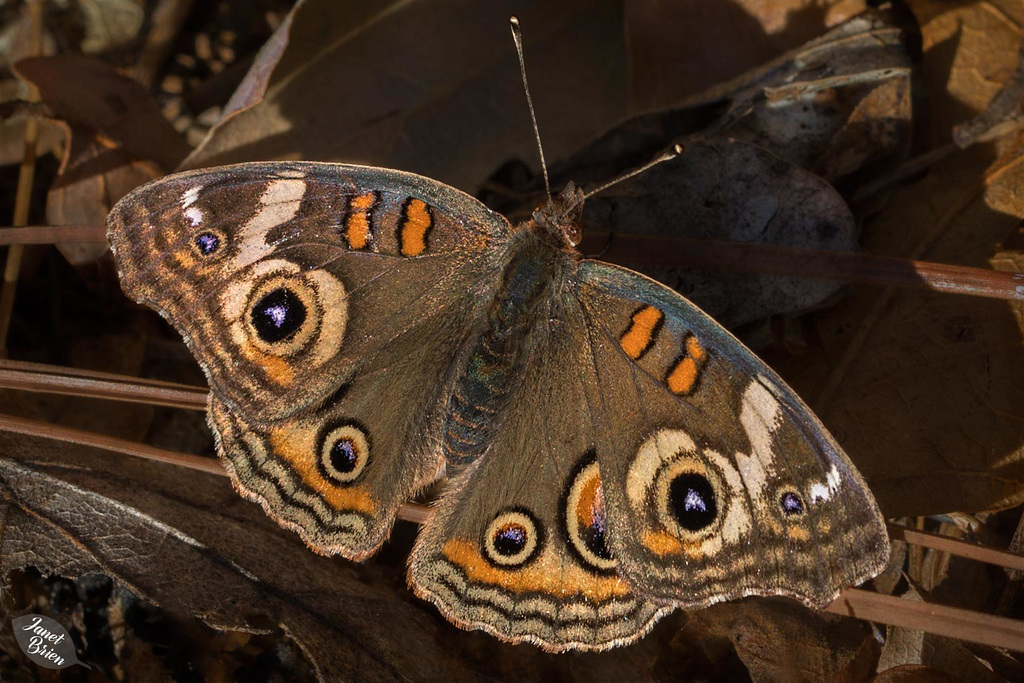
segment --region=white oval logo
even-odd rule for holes
[[[68,632],[60,623],[44,615],[29,614],[12,619],[12,625],[17,643],[29,659],[40,666],[51,669],[63,669],[76,664],[91,668],[78,660],[74,644]]]

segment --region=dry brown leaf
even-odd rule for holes
[[[32,104],[21,98],[27,97],[27,87],[15,78],[0,81],[0,103],[2,107],[0,114],[0,166],[19,164],[24,157],[25,149],[25,125],[32,112],[43,105]],[[42,156],[50,152],[59,157],[66,138],[66,131],[56,122],[39,119],[39,138],[37,142],[37,156]]]
[[[1022,22],[1022,9],[1019,0],[988,0],[966,3],[951,3],[940,0],[908,0],[908,4],[920,23],[925,53],[922,69],[929,105],[927,120],[933,145],[949,140],[952,128],[984,110],[1015,70],[1020,42]]]
[[[822,343],[821,351],[788,364],[783,374],[806,396],[867,477],[887,517],[956,511],[971,512],[1009,507],[1024,501],[1024,394],[1024,357],[1021,353],[1023,304],[909,291],[885,294],[871,288],[852,291],[845,305],[817,317],[816,324]],[[932,167],[927,177],[893,192],[884,210],[865,224],[865,246],[871,253],[1021,271],[1020,254],[1000,253],[998,245],[1024,217],[1024,203],[1018,190],[1024,182],[1024,135],[1018,133],[995,144],[972,148]],[[1002,74],[1008,82],[1017,68],[1024,6],[1017,5],[1016,24],[988,21],[993,6],[983,3],[984,21],[959,6],[943,5],[953,19],[940,14],[925,23],[930,60],[943,46],[933,33],[954,20],[968,21],[960,29],[964,40],[980,31],[990,38],[986,74]],[[994,96],[999,89],[986,79],[976,79],[975,101]]]
[[[101,570],[146,599],[172,611],[197,616],[216,628],[259,632],[265,630],[262,614],[279,623],[301,643],[326,678],[351,678],[358,673],[392,680],[404,674],[426,679],[434,666],[454,664],[429,634],[435,629],[429,618],[379,590],[353,565],[313,555],[289,534],[283,534],[251,506],[242,504],[224,480],[163,468],[144,472],[139,463],[126,463],[123,469],[111,455],[58,447],[41,462],[30,453],[48,445],[3,437],[3,452],[20,456],[32,463],[0,460],[0,487],[6,507],[1,558],[3,571],[33,565],[45,572],[72,577]],[[388,643],[376,625],[381,618],[400,625]]]
[[[508,26],[509,14],[520,16],[539,121],[548,153],[555,158],[575,149],[626,113],[621,2],[614,1],[521,2],[373,3],[306,0],[295,8],[288,43],[271,77],[263,101],[222,121],[182,166],[188,168],[259,159],[303,159],[360,162],[417,172],[473,192],[494,167],[516,153],[533,161],[535,148]]]
[[[152,160],[166,170],[174,168],[190,150],[184,140],[165,119],[147,91],[136,82],[100,60],[73,55],[23,59],[15,65],[16,74],[39,89],[41,100],[53,108],[56,117],[67,122],[102,134],[139,158]]]
[[[850,19],[787,55],[785,66],[774,70],[747,86],[742,96],[734,100],[722,128],[730,135],[765,147],[788,161],[820,175],[831,182],[867,168],[893,164],[907,157],[910,150],[912,104],[911,62],[902,29],[888,12],[867,12]]]
[[[959,683],[963,680],[936,668],[920,665],[903,665],[888,669],[872,679],[872,683]]]
[[[162,175],[158,166],[150,161],[139,160],[111,140],[84,126],[70,125],[60,122],[67,132],[63,158],[58,178],[51,186],[47,196],[46,217],[48,225],[104,225],[107,214],[117,200],[139,185]],[[107,245],[92,243],[61,243],[56,246],[71,264],[80,265],[94,261],[109,251]]]
[[[786,376],[808,398],[866,476],[887,517],[959,511],[969,512],[1009,507],[1024,501],[1024,428],[1019,417],[1024,411],[1024,357],[1021,353],[1021,304],[902,290],[878,311],[879,290],[864,288],[851,292],[846,305],[818,316],[816,324],[822,343],[821,353],[795,362]],[[1024,205],[1004,214],[986,200],[1024,182],[1024,168],[1018,159],[993,172],[987,150],[963,154],[934,169],[926,179],[893,193],[886,211],[867,225],[866,247],[875,254],[908,255],[922,239],[934,244],[924,257],[936,261],[986,267],[994,261],[996,245],[1024,215]],[[838,388],[828,404],[814,403],[829,378],[835,376]],[[975,184],[979,178],[987,180],[987,190]],[[849,364],[836,369],[838,360],[845,357]]]
[[[626,5],[626,27],[630,49],[630,76],[631,112],[641,112],[672,105],[684,98],[766,63],[776,56],[824,33],[829,28],[865,10],[867,4],[862,0],[733,0],[729,2],[706,2],[702,0],[679,0],[669,3],[652,0],[630,0]]]
[[[118,199],[136,186],[161,174],[158,166],[173,168],[189,150],[186,143],[162,116],[149,95],[140,85],[101,61],[72,55],[23,59],[15,67],[20,76],[37,87],[41,98],[65,127],[67,139],[58,180],[51,186],[47,201],[47,222],[53,225],[102,225],[109,210]],[[58,246],[71,264],[89,263],[104,254],[105,247],[94,244],[64,244]]]
[[[7,12],[3,18],[7,21],[0,30],[0,66],[6,71],[16,62],[21,59],[39,54],[52,54],[56,52],[58,39],[51,33],[44,24],[41,28],[41,40],[40,51],[36,52],[33,46],[33,22],[31,8],[28,3],[21,3],[17,5],[6,3],[2,8]]]
[[[1007,83],[992,100],[984,112],[971,120],[955,127],[953,133],[954,142],[960,147],[965,148],[979,141],[990,141],[1009,133],[1024,122],[1024,42],[1022,42],[1016,71]]]
[[[283,21],[259,51],[251,66],[225,106],[221,115],[221,125],[237,114],[258,105],[264,98],[272,76],[281,58],[288,46],[292,23],[296,11],[288,13]]]
[[[897,588],[902,583],[904,576],[904,569],[907,563],[907,557],[911,555],[913,546],[909,546],[907,542],[899,539],[890,539],[890,559],[884,572],[873,579],[872,584],[876,592],[887,595],[892,595]],[[902,524],[902,520],[893,520],[897,524]]]
[[[556,185],[571,180],[577,183],[603,183],[622,171],[646,163],[682,135],[716,132],[754,143],[833,182],[868,165],[893,164],[906,156],[910,150],[911,106],[910,62],[900,29],[886,13],[868,12],[846,21],[825,34],[771,62],[677,104],[674,108],[625,120],[571,156],[551,166]]]
[[[690,613],[687,625],[677,636],[677,640],[699,649],[713,662],[734,648],[753,680],[808,680],[864,681],[875,670],[879,648],[869,627],[854,619],[812,612],[790,601],[751,598],[743,601],[718,605],[699,612]]]
[[[926,665],[951,676],[956,680],[968,680],[980,683],[997,683],[1005,679],[994,673],[963,644],[958,641],[904,628],[888,627],[886,641],[878,661],[878,670],[880,674],[889,670],[910,665]],[[922,596],[912,587],[902,597],[907,600],[922,602]]]
[[[678,0],[669,4],[652,0],[634,0],[626,3],[626,27],[630,50],[630,112],[639,113],[673,105],[679,101],[767,62],[778,55],[780,51],[770,40],[763,27],[737,2],[705,2],[701,0]],[[723,44],[728,44],[730,49],[722,50]]]
[[[84,54],[94,54],[119,48],[135,39],[144,22],[144,10],[139,4],[130,0],[80,0],[76,5],[82,16],[84,31],[80,48]]]
[[[44,54],[55,54],[58,49],[92,55],[111,52],[124,47],[136,38],[144,20],[144,8],[132,0],[79,0],[60,4],[59,17],[45,23],[43,28]],[[1,18],[10,22],[0,26],[0,65],[7,67],[21,58],[31,54],[25,48],[30,43],[31,25],[29,2],[5,3],[7,13]],[[11,14],[18,14],[17,18],[12,18]]]
[[[717,138],[688,142],[682,155],[593,197],[584,207],[583,222],[586,229],[621,234],[676,236],[846,251],[856,249],[856,224],[845,203],[832,187],[816,176],[753,145]],[[723,324],[733,327],[773,315],[807,309],[822,302],[840,288],[837,283],[758,274],[711,272],[673,267],[640,266],[641,271],[682,293]]]

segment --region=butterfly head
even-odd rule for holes
[[[582,239],[582,227],[580,223],[584,200],[584,192],[571,182],[560,193],[541,205],[533,212],[532,221],[538,231],[547,239],[555,243],[562,248],[568,247],[575,248]]]

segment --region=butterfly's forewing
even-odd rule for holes
[[[863,479],[818,420],[783,381],[718,324],[673,291],[632,271],[594,261],[580,263],[578,295],[585,314],[584,342],[590,348],[588,402],[597,419],[591,424],[608,508],[610,546],[619,563],[619,572],[641,593],[655,600],[671,600],[687,608],[752,594],[792,596],[818,608],[830,603],[841,589],[871,578],[883,569],[888,558],[888,540],[882,516]]]
[[[453,482],[443,496],[434,517],[425,524],[410,559],[409,582],[417,593],[435,603],[449,619],[465,628],[482,628],[506,640],[532,642],[550,650],[606,648],[640,638],[668,608],[637,595],[620,576],[604,542],[605,514],[590,427],[591,421],[583,375],[589,366],[579,307],[574,302],[551,298],[538,309],[527,365],[516,370],[519,380],[487,452]]]
[[[508,223],[463,193],[420,176],[381,169],[321,163],[253,163],[171,175],[136,190],[119,202],[108,217],[108,235],[126,293],[160,311],[181,331],[208,374],[213,391],[231,405],[262,419],[278,418],[314,404],[335,389],[366,350],[378,344],[383,332],[405,327],[432,314],[438,299],[467,283],[466,263],[493,254],[508,235]],[[257,323],[252,306],[276,291],[284,280],[294,285],[291,295],[268,298]],[[305,308],[302,320],[286,312],[290,303]]]
[[[313,548],[359,558],[373,551],[385,537],[399,505],[435,477],[442,463],[429,429],[436,426],[458,348],[477,326],[480,306],[494,280],[491,272],[510,231],[507,222],[466,195],[428,179],[395,171],[320,163],[244,164],[173,175],[134,191],[115,207],[108,220],[110,240],[126,293],[162,312],[182,333],[206,373],[211,387],[210,420],[237,487],[282,523],[298,530]]]

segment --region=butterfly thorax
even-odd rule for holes
[[[559,249],[551,243],[554,233],[535,228],[517,231],[511,238],[500,285],[488,303],[484,327],[479,332],[466,356],[447,407],[444,428],[444,453],[449,476],[464,468],[482,455],[493,438],[497,423],[495,416],[501,415],[508,402],[514,400],[526,358],[549,323],[549,312],[540,310],[551,305],[556,298],[551,296],[552,290],[559,288],[574,259],[565,251],[566,245]]]

